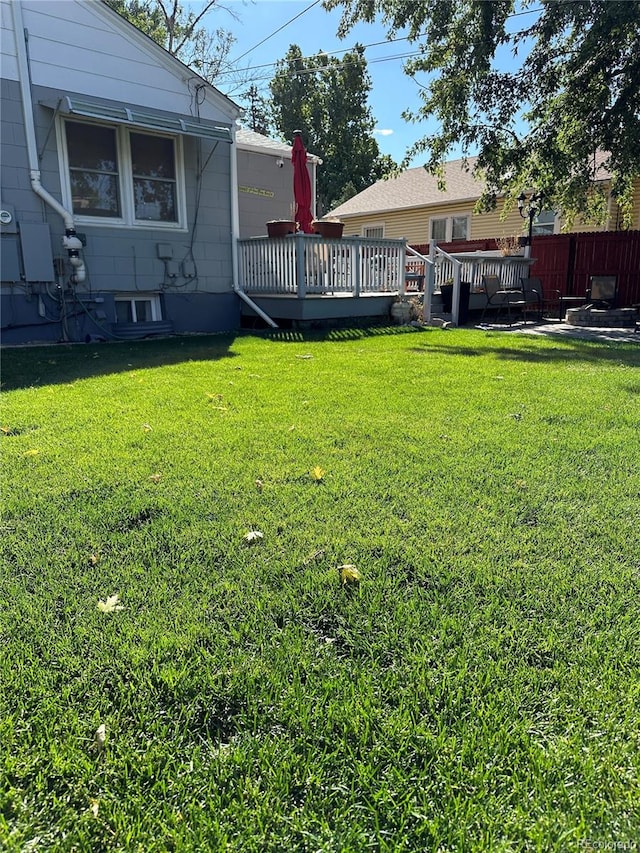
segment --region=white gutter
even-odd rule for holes
[[[240,231],[239,218],[238,184],[237,165],[237,151],[236,128],[232,126],[232,143],[230,147],[230,186],[231,206],[232,284],[234,292],[256,313],[272,328],[278,328],[277,324],[246,294],[240,285],[239,280],[238,243]]]
[[[69,260],[74,269],[71,279],[75,284],[85,280],[85,266],[78,254],[83,245],[76,235],[74,216],[42,186],[37,149],[35,127],[30,87],[29,67],[25,36],[26,31],[24,25],[22,13],[21,0],[14,0],[11,4],[21,97],[31,186],[34,192],[63,219],[66,233],[62,240],[63,247],[69,252]]]

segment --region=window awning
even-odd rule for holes
[[[210,122],[195,120],[187,120],[174,116],[168,116],[157,113],[134,110],[124,106],[102,104],[69,96],[63,96],[59,103],[54,106],[59,111],[75,115],[124,124],[136,127],[159,131],[169,132],[231,143],[232,137],[230,128],[216,125]],[[53,106],[50,102],[46,106]]]

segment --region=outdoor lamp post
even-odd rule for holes
[[[528,235],[526,239],[525,245],[530,247],[532,243],[533,221],[542,209],[542,194],[538,192],[531,193],[528,199],[525,193],[521,192],[517,199],[518,211],[523,219],[528,218]]]

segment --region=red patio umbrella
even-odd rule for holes
[[[311,223],[313,219],[311,208],[312,197],[311,184],[307,167],[307,154],[302,139],[301,131],[294,131],[294,140],[292,149],[293,177],[293,190],[296,209],[295,214],[295,219],[303,233],[312,233]]]

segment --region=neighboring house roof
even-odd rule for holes
[[[380,180],[333,210],[330,214],[342,217],[377,213],[421,207],[430,204],[471,200],[475,200],[481,195],[483,183],[472,175],[472,170],[478,158],[470,157],[466,162],[460,159],[444,163],[444,178],[447,190],[441,191],[438,187],[438,178],[428,172],[422,167],[413,168],[400,173],[396,176]]]
[[[271,154],[278,156],[291,158],[292,146],[282,141],[276,140],[246,128],[239,128],[236,132],[236,141],[239,149]],[[307,151],[308,160],[313,163],[317,164],[321,164],[323,160]]]
[[[331,211],[331,215],[347,218],[351,216],[381,214],[396,210],[404,210],[442,204],[468,201],[475,202],[481,194],[484,187],[483,181],[473,176],[473,169],[478,160],[477,156],[449,161],[444,164],[444,174],[445,190],[438,188],[439,177],[431,174],[423,167],[412,168],[392,177],[382,179]],[[602,165],[608,154],[599,150],[594,157],[593,166],[599,180],[607,180],[611,175]]]

